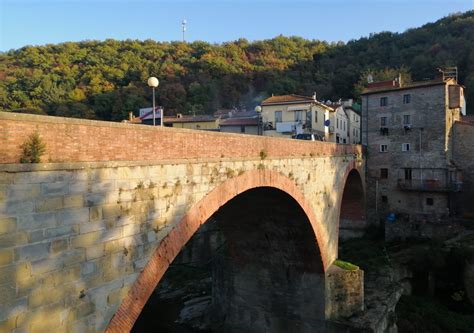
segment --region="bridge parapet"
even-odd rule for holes
[[[87,162],[110,161],[146,161],[189,158],[256,157],[260,156],[278,158],[309,156],[334,156],[355,154],[361,155],[361,145],[344,145],[322,142],[313,142],[280,138],[233,134],[151,126],[75,119],[67,118],[0,112],[0,163],[18,163],[21,155],[20,145],[25,142],[29,135],[37,131],[46,145],[46,151],[43,162]]]
[[[0,293],[2,301],[0,308],[0,332],[23,328],[32,332],[70,330],[103,332],[107,327],[120,333],[130,328],[157,282],[181,248],[203,222],[227,201],[246,190],[258,187],[273,187],[288,193],[303,209],[311,222],[324,266],[328,268],[337,256],[339,210],[346,178],[351,170],[362,170],[363,164],[358,146],[202,132],[69,119],[0,113],[0,137],[6,144],[0,147]],[[16,164],[20,153],[19,145],[37,129],[49,149],[44,160],[63,163]],[[152,144],[166,139],[166,145]],[[107,326],[114,315],[113,326]]]

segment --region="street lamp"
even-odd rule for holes
[[[261,128],[261,115],[262,109],[260,105],[258,105],[255,107],[255,111],[258,115],[258,125],[257,129],[258,131],[258,135],[262,134],[263,136],[263,127],[261,132],[260,130]]]
[[[148,86],[151,87],[152,87],[153,93],[153,126],[155,126],[155,88],[157,88],[159,84],[159,80],[155,77],[150,77],[147,82]],[[160,118],[161,120],[161,126],[163,126],[163,114],[162,113]]]

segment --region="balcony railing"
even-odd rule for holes
[[[401,190],[412,191],[439,192],[456,192],[460,191],[462,187],[461,174],[460,170],[454,170],[439,168],[424,168],[420,169],[399,169],[398,186]]]

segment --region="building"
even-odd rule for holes
[[[174,117],[164,117],[164,126],[178,128],[184,128],[191,129],[200,130],[219,131],[219,120],[211,115],[201,115],[195,116],[178,114]]]
[[[325,123],[325,135],[326,141],[330,142],[334,142],[344,144],[350,143],[349,140],[349,120],[347,115],[341,103],[332,103],[331,101],[327,101],[326,104],[322,104],[325,106],[325,117],[324,115]]]
[[[176,116],[170,117],[164,117],[163,121],[163,125],[167,127],[183,128],[201,130],[219,131],[219,119],[210,115],[200,115],[196,116],[177,114]],[[140,117],[134,117],[130,111],[129,115],[129,119],[125,122],[148,125],[153,125],[153,115],[152,108],[145,108],[139,110]],[[161,122],[161,116],[162,108],[156,108],[155,115],[155,122],[156,126],[160,126]]]
[[[257,117],[231,117],[233,118],[220,119],[220,132],[234,133],[245,134],[260,135],[259,124]]]
[[[371,83],[362,94],[362,144],[366,146],[367,187],[368,217],[371,221],[378,220],[384,221],[391,214],[390,221],[394,216],[397,221],[410,222],[417,228],[417,222],[442,220],[454,214],[454,200],[460,187],[460,172],[452,160],[453,145],[452,130],[454,122],[460,119],[462,111],[465,107],[463,88],[454,78],[445,78],[430,81],[418,82],[403,85],[397,80]]]
[[[462,170],[462,191],[457,194],[456,201],[456,208],[463,218],[474,220],[474,116],[463,116],[459,121],[454,122],[453,135],[453,139],[454,143],[453,148],[453,159],[456,166]]]
[[[348,120],[348,131],[347,135],[348,139],[348,143],[353,144],[361,144],[361,125],[360,108],[360,104],[354,103],[352,99],[346,100],[342,104]]]
[[[314,133],[324,137],[325,133],[324,118],[324,111],[326,108],[323,104],[317,101],[314,97],[310,97],[297,95],[284,95],[280,96],[273,96],[264,100],[261,104],[262,110],[261,109],[262,116],[263,134],[267,136],[285,136],[290,137],[293,135],[303,133]]]

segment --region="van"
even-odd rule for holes
[[[302,134],[298,134],[293,138],[300,140],[318,141],[325,141],[323,137],[317,134],[304,133]]]

